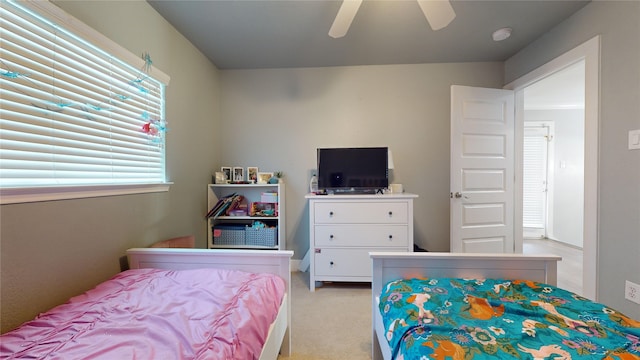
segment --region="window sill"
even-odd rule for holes
[[[167,192],[173,183],[161,183],[159,184],[128,184],[106,185],[72,186],[42,187],[18,188],[10,188],[0,189],[0,205],[10,204],[25,203],[47,201],[62,200],[86,198],[136,194],[162,192]]]

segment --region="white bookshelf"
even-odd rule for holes
[[[260,202],[262,193],[269,192],[277,192],[277,207],[278,211],[276,216],[221,216],[207,219],[207,240],[208,248],[221,248],[281,250],[286,250],[285,237],[285,185],[281,183],[277,184],[208,184],[207,188],[208,192],[208,206],[207,210],[211,209],[218,201],[222,197],[235,193],[244,197],[249,205],[253,202]],[[245,245],[247,244],[216,244],[213,234],[213,229],[216,225],[227,224],[251,225],[254,221],[261,221],[268,225],[277,227],[276,232],[276,246]]]

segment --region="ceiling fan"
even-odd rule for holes
[[[454,19],[456,15],[449,1],[450,0],[417,0],[420,7],[432,29],[437,30],[444,28]],[[345,36],[363,0],[344,0],[329,31],[329,36],[336,38],[340,38]]]

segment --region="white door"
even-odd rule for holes
[[[451,190],[450,222],[451,252],[475,253],[479,252],[514,253],[514,118],[514,92],[510,90],[479,88],[460,86],[451,86],[451,172],[450,176]]]

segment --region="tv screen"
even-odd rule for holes
[[[318,172],[318,189],[323,190],[332,191],[336,193],[349,192],[374,192],[388,187],[388,147],[370,147],[368,148],[317,148]]]

